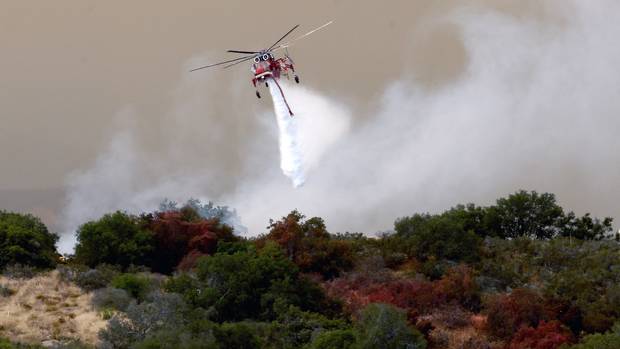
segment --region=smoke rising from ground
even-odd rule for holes
[[[285,87],[293,111],[299,114],[299,129],[307,170],[307,183],[296,191],[278,172],[277,129],[268,110],[259,110],[246,121],[253,132],[239,131],[244,142],[232,149],[221,149],[227,143],[217,137],[217,129],[228,126],[213,117],[217,93],[236,91],[238,84],[217,91],[212,84],[193,77],[185,79],[176,93],[178,97],[161,133],[170,143],[155,153],[144,151],[132,125],[119,125],[119,133],[91,168],[72,175],[65,218],[68,232],[84,221],[118,208],[134,211],[154,209],[163,197],[183,201],[191,196],[235,207],[251,234],[263,232],[269,218],[277,218],[296,208],[308,215],[324,216],[331,231],[358,231],[370,233],[391,228],[394,218],[420,211],[438,211],[460,202],[486,203],[521,188],[556,193],[562,205],[578,211],[591,210],[595,215],[619,217],[620,139],[620,82],[619,75],[620,47],[615,43],[620,30],[620,3],[605,0],[594,2],[546,1],[546,11],[553,14],[551,19],[524,18],[472,7],[455,9],[433,22],[420,23],[419,34],[446,23],[457,27],[467,55],[467,67],[459,77],[433,90],[420,85],[415,76],[405,75],[385,88],[378,101],[369,101],[370,115],[356,124],[357,116],[340,98],[306,88]],[[218,166],[217,158],[237,156],[239,166],[233,170]],[[211,118],[211,129],[194,128],[193,118]],[[342,77],[365,83],[362,71],[358,76]],[[227,116],[237,118],[233,107]],[[368,69],[382,69],[369,64]]]

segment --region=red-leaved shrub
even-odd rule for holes
[[[476,286],[471,275],[471,270],[467,267],[457,267],[447,273],[442,279],[433,282],[419,279],[401,279],[392,277],[376,279],[371,275],[355,273],[331,281],[324,284],[327,293],[330,297],[341,299],[349,312],[354,314],[370,303],[389,303],[407,311],[409,320],[413,323],[418,315],[427,314],[439,307],[450,304],[459,306],[473,304],[479,299]]]
[[[256,245],[260,248],[267,241],[273,241],[283,248],[286,254],[300,269],[304,273],[317,273],[328,279],[335,277],[344,271],[350,270],[353,266],[353,254],[349,241],[333,239],[327,231],[324,221],[320,218],[316,217],[305,220],[305,216],[297,211],[295,211],[278,221],[271,221],[269,233],[258,240]]]
[[[231,228],[222,224],[216,219],[205,220],[198,217],[187,218],[187,214],[182,211],[171,211],[167,212],[160,212],[150,219],[148,227],[153,233],[156,245],[154,254],[155,258],[152,268],[154,272],[169,273],[176,268],[187,270],[195,266],[196,261],[199,257],[214,253],[217,249],[218,240],[230,241],[234,239]]]
[[[436,296],[443,298],[440,300],[444,303],[457,303],[473,311],[478,311],[480,306],[480,291],[478,286],[474,280],[473,271],[469,266],[463,265],[459,265],[447,271],[445,275],[439,280],[435,282],[434,288]]]
[[[488,318],[487,327],[491,334],[500,338],[510,338],[523,326],[536,326],[540,321],[548,318],[544,305],[544,300],[537,292],[527,289],[515,289],[512,293],[508,294],[498,295],[491,299],[487,305]]]
[[[536,328],[526,326],[521,328],[514,336],[510,342],[506,347],[506,349],[557,349],[563,344],[573,342],[573,337],[571,331],[565,327],[559,322],[554,320],[549,322],[541,321]]]

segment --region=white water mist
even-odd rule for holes
[[[282,91],[275,81],[269,80],[269,88],[273,101],[275,113],[279,130],[279,141],[280,155],[281,159],[280,164],[283,173],[291,179],[294,187],[299,187],[303,185],[305,181],[305,176],[303,166],[303,158],[299,140],[297,119],[289,114],[289,109],[284,98]]]

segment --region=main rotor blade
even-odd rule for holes
[[[254,58],[254,56],[249,56],[251,57],[247,57],[242,60],[239,61],[235,63],[233,63],[223,67],[223,69],[226,69],[238,64],[245,62]]]
[[[296,25],[283,36],[271,46],[266,50],[269,51],[277,45],[292,32],[300,26],[298,25]]]
[[[226,51],[229,52],[233,53],[248,54],[255,54],[260,52],[252,51],[247,51],[231,50]]]
[[[192,72],[198,70],[212,67],[230,63],[244,60],[253,58],[255,56],[251,55],[253,56],[247,56],[241,57],[234,59],[226,61],[200,67],[190,70],[190,72]]]
[[[331,21],[327,23],[302,35],[284,44],[280,45],[272,50],[273,51],[282,49],[290,46],[295,42],[304,38],[324,28],[333,23],[333,21]]]

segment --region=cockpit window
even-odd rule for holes
[[[271,59],[274,59],[274,57],[272,53],[262,53],[254,57],[254,62],[257,63],[267,61]]]

